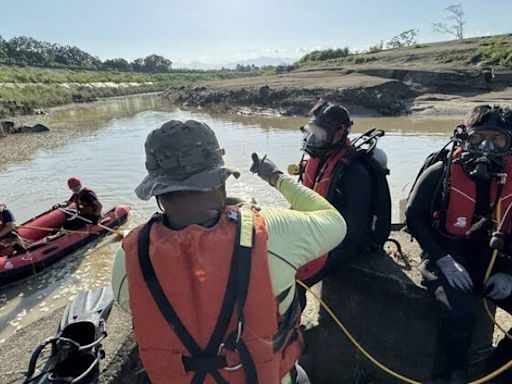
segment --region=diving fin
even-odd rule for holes
[[[56,336],[48,339],[38,346],[32,355],[24,384],[44,384],[48,383],[59,384],[88,384],[96,382],[99,374],[99,362],[105,355],[100,342],[107,336],[105,323],[110,313],[114,299],[111,287],[106,287],[84,291],[80,291],[75,298],[65,309]],[[52,345],[52,351],[51,356],[39,375],[34,376],[39,356],[46,345]]]

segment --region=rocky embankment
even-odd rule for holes
[[[483,103],[510,103],[512,99],[512,70],[487,68],[466,69],[462,68],[407,68],[402,65],[395,68],[381,68],[373,66],[344,68],[340,67],[334,68],[303,69],[280,75],[226,80],[207,83],[202,86],[174,87],[164,91],[163,97],[173,103],[187,107],[211,109],[224,112],[247,113],[273,113],[285,115],[304,115],[319,98],[344,104],[353,114],[373,116],[394,116],[404,114],[462,114],[475,105]]]

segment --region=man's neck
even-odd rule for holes
[[[163,217],[163,224],[170,229],[178,231],[187,228],[188,226],[196,224],[206,228],[210,228],[217,224],[220,217],[220,213],[217,217],[208,218],[202,222],[192,223],[188,223],[184,224],[185,220],[181,220],[178,218],[172,218],[167,215],[164,212]]]

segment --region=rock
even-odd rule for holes
[[[341,320],[358,342],[383,364],[404,375],[421,382],[428,382],[432,375],[440,371],[443,358],[437,343],[437,328],[438,318],[434,308],[434,301],[424,288],[419,285],[420,275],[413,270],[407,271],[398,266],[391,257],[383,254],[361,255],[346,264],[344,268],[334,276],[324,280],[322,287],[322,297]],[[399,384],[403,382],[393,378],[373,365],[351,344],[343,333],[325,313],[321,312],[319,326],[305,333],[308,344],[307,354],[303,357],[302,362],[313,382],[325,384],[360,383]],[[491,347],[494,327],[481,307],[478,318],[478,324],[474,335],[472,352]],[[417,245],[413,248],[416,259],[419,252]],[[399,239],[404,245],[405,235],[399,235]],[[366,379],[357,382],[357,377]]]
[[[42,124],[37,124],[33,126],[15,126],[13,122],[9,121],[1,122],[0,128],[1,128],[0,132],[5,134],[28,133],[36,133],[49,131],[49,128]]]
[[[10,121],[4,121],[0,122],[0,133],[6,134],[4,133],[10,133],[14,128],[14,122]]]

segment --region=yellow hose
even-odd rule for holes
[[[312,290],[300,280],[296,280],[297,283],[311,293],[341,330],[354,346],[372,363],[380,369],[390,375],[406,383],[413,384],[427,384],[405,376],[393,370],[382,363],[366,350],[355,338],[324,301]],[[483,384],[495,378],[508,369],[512,367],[512,360],[495,371],[477,380],[467,383],[470,384]]]
[[[489,301],[484,297],[483,299],[484,307],[488,316],[495,325],[500,331],[504,333],[505,337],[506,337],[512,340],[512,336],[497,322],[489,307]],[[491,259],[487,268],[484,279],[484,286],[487,281],[491,275],[498,255],[498,250],[494,249],[492,254]],[[498,200],[496,207],[496,217],[497,229],[501,224],[501,199]]]

